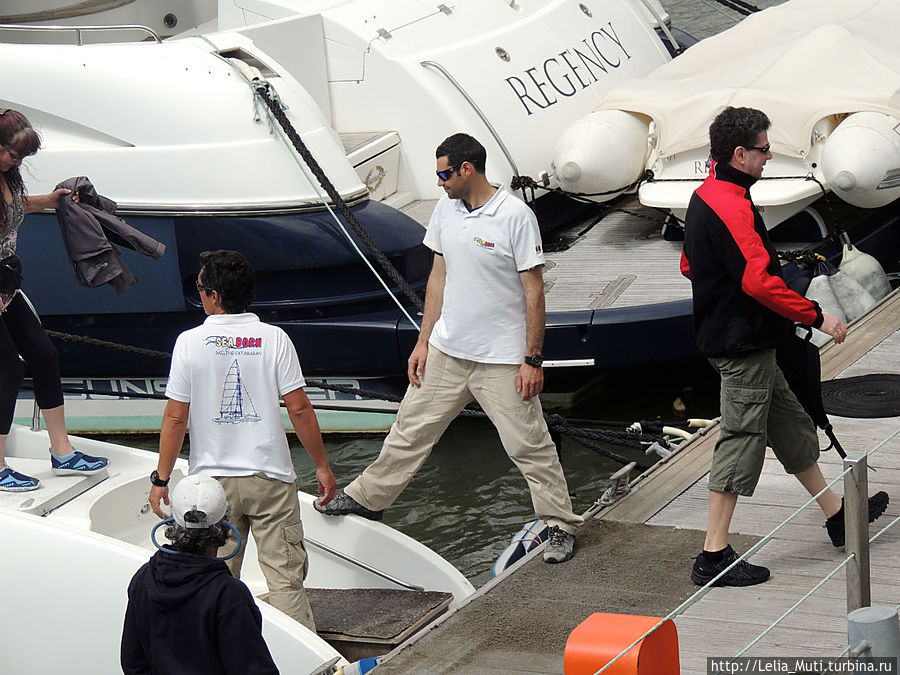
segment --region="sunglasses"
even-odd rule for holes
[[[448,181],[452,177],[453,173],[458,171],[462,164],[462,162],[455,166],[450,167],[444,170],[436,171],[437,177],[442,181]]]
[[[768,154],[770,150],[770,144],[766,144],[765,146],[759,147],[755,146],[751,146],[746,148],[748,150],[755,150],[760,152],[764,154]]]
[[[198,281],[196,281],[196,286],[198,293],[204,291],[212,293],[215,289],[203,285]]]

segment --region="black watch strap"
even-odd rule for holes
[[[524,357],[524,363],[532,367],[541,367],[544,361],[544,358],[542,354],[535,354],[533,355],[529,355]]]
[[[157,470],[153,470],[150,476],[150,481],[152,485],[160,487],[167,487],[170,479],[164,479],[160,478]]]

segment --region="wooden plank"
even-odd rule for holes
[[[872,309],[849,326],[847,339],[840,346],[830,339],[820,350],[822,365],[822,381],[832,379],[894,333],[900,328],[900,287],[884,298]]]
[[[773,575],[767,583],[749,588],[713,589],[675,620],[679,633],[681,673],[706,675],[707,656],[734,656],[844,560],[846,551],[832,547],[824,530],[822,513],[813,505],[784,526],[752,557],[752,563],[769,566]],[[637,480],[632,492],[597,517],[656,525],[705,529],[708,494],[708,469],[718,432],[716,427],[704,436],[696,438],[675,455]],[[749,650],[748,655],[836,656],[846,647],[846,580],[841,570],[799,608]],[[876,372],[900,372],[900,291],[895,291],[850,327],[847,341],[839,346],[830,341],[821,348],[823,379]],[[763,536],[795,512],[809,497],[793,476],[786,475],[770,449],[765,460],[762,478],[753,498],[741,499],[732,522],[732,532]],[[872,596],[875,604],[893,604],[900,593],[900,571],[894,562],[900,551],[900,526],[888,531],[872,544]],[[847,450],[872,450],[900,426],[899,419],[850,419],[830,416],[838,437]],[[900,438],[896,438],[872,455],[869,462],[880,469],[869,474],[870,493],[882,488],[892,494],[900,480]],[[839,475],[843,468],[836,453],[828,452],[819,461],[827,481]],[[892,504],[883,518],[870,526],[870,536],[895,519],[900,509]],[[820,434],[822,448],[827,444],[824,436]]]

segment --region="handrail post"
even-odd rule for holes
[[[41,430],[41,423],[40,408],[35,397],[33,407],[33,413],[31,430],[36,432]]]
[[[861,607],[871,606],[870,561],[869,540],[867,458],[867,454],[853,454],[843,460],[844,469],[849,469],[844,478],[844,513],[846,552],[853,557],[846,567],[847,607],[848,613]]]
[[[474,100],[456,79],[452,76],[450,72],[439,63],[431,60],[420,61],[421,66],[434,69],[440,73],[453,85],[483,122],[492,136],[499,146],[507,161],[512,169],[514,176],[520,176],[519,171],[513,158],[500,136],[490,121]]]

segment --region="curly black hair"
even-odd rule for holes
[[[199,529],[189,529],[173,523],[165,528],[165,536],[172,542],[172,546],[176,551],[190,553],[197,555],[203,555],[211,548],[219,548],[225,544],[231,534],[231,530],[224,520],[205,528]]]
[[[747,107],[733,107],[729,106],[719,113],[709,127],[710,147],[710,154],[713,160],[722,163],[728,163],[737,147],[743,147],[747,148],[755,146],[760,133],[768,130],[771,125],[770,121],[766,114],[759,110]]]
[[[483,145],[473,137],[464,133],[458,133],[448,137],[437,147],[435,155],[436,159],[446,156],[450,166],[457,166],[466,161],[470,162],[477,173],[484,174],[486,163],[486,151]]]
[[[200,273],[199,278],[204,286],[218,292],[222,308],[229,314],[244,313],[255,298],[256,275],[248,259],[240,252],[227,250],[203,251],[199,257]]]

